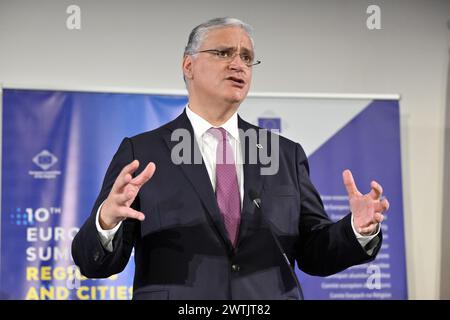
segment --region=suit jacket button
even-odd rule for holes
[[[240,266],[235,264],[232,265],[232,270],[233,272],[237,272],[240,271]]]

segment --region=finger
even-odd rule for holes
[[[382,201],[379,201],[374,204],[374,209],[376,212],[380,212],[382,213],[388,210],[390,205],[387,199],[383,199]]]
[[[124,218],[127,218],[136,219],[140,221],[146,220],[145,219],[145,215],[141,212],[133,209],[129,207],[120,207],[119,212],[120,216]]]
[[[137,195],[139,191],[139,187],[128,184],[123,191],[123,192],[118,193],[117,192],[113,198],[115,202],[118,206],[121,206],[125,205],[129,206],[128,202],[132,201]]]
[[[359,234],[366,236],[372,235],[375,231],[377,227],[377,224],[371,224],[371,225],[367,227],[359,228],[359,230],[357,230]]]
[[[375,181],[372,181],[371,184],[371,190],[369,193],[369,195],[372,199],[377,200],[380,198],[383,192],[383,189],[381,185]]]
[[[354,181],[351,171],[347,169],[348,170],[344,170],[342,174],[343,178],[343,182],[346,188],[349,197],[351,197],[358,194],[359,192]]]
[[[138,160],[134,160],[123,168],[120,173],[116,179],[112,188],[112,192],[117,192],[121,189],[132,180],[132,174],[136,171],[139,166],[139,162]]]
[[[150,179],[153,175],[156,169],[156,165],[152,162],[150,162],[142,172],[137,176],[131,180],[131,183],[140,187]]]
[[[384,215],[378,212],[375,212],[371,218],[369,222],[360,225],[360,228],[367,228],[373,225],[375,225],[382,222],[384,219]]]
[[[372,217],[368,218],[368,220],[363,223],[360,223],[358,227],[359,228],[365,228],[369,227],[375,223],[377,223],[373,215]]]
[[[382,213],[376,212],[374,215],[374,221],[376,224],[381,223],[384,219],[384,215]]]
[[[389,209],[390,205],[389,201],[386,199],[384,199],[380,202],[382,203],[384,207],[384,211],[387,211]]]

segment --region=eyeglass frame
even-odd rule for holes
[[[197,51],[192,54],[204,53],[208,53],[213,54],[220,59],[223,59],[224,61],[229,58],[231,62],[238,54],[241,59],[248,68],[261,64],[261,60],[257,60],[250,64],[247,64],[242,57],[243,53],[238,53],[240,54],[237,53],[236,49],[229,57],[222,57],[218,54],[223,53],[230,52],[232,48],[229,48],[225,49],[209,49]]]

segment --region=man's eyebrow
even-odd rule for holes
[[[218,50],[226,50],[228,51],[237,49],[234,47],[228,47],[224,45],[220,45],[216,47]]]
[[[224,45],[218,45],[216,48],[217,50],[221,50],[232,51],[236,50],[236,47],[228,47]],[[244,47],[242,47],[240,52],[247,53],[253,54],[253,51],[251,49]]]
[[[245,47],[244,46],[241,50],[241,52],[249,54],[252,54],[253,56],[254,52],[254,51]]]

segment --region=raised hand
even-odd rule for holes
[[[350,169],[343,172],[343,181],[348,193],[350,208],[353,215],[353,225],[358,233],[365,236],[374,234],[377,229],[378,224],[382,222],[384,218],[383,213],[388,210],[389,206],[388,200],[382,197],[383,190],[381,185],[374,181],[371,182],[371,189],[369,193],[362,195],[357,188]]]
[[[139,168],[139,160],[135,160],[124,167],[116,179],[110,192],[101,209],[99,221],[101,227],[106,230],[114,228],[119,222],[128,218],[137,219],[141,221],[145,220],[145,215],[141,212],[135,210],[130,207],[137,195],[140,189],[153,175],[156,169],[156,165],[151,161],[140,174],[134,178],[132,178],[132,174]]]

